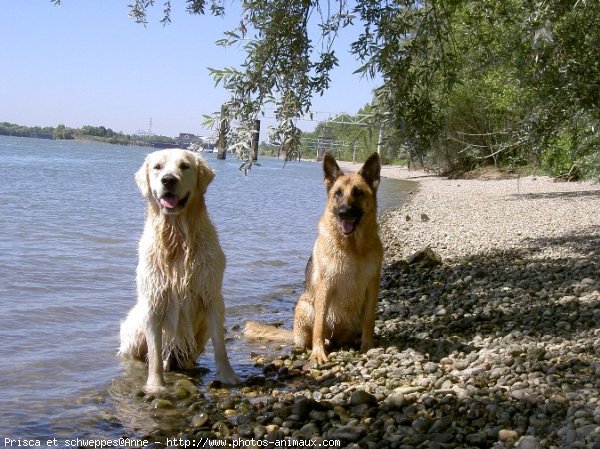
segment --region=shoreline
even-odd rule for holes
[[[172,405],[181,412],[179,431],[196,440],[201,437],[264,439],[274,442],[285,438],[340,441],[343,448],[462,448],[527,449],[600,447],[600,283],[598,278],[600,249],[600,185],[592,182],[564,183],[541,177],[489,181],[448,179],[398,167],[383,168],[381,175],[419,182],[419,187],[401,208],[384,213],[379,223],[386,250],[375,332],[375,348],[362,355],[352,348],[330,353],[328,362],[319,366],[308,363],[308,354],[286,346],[268,345],[263,353],[253,355],[253,363],[264,374],[251,377],[240,388],[223,389],[213,381],[186,399],[171,398]],[[427,246],[441,257],[441,265],[406,264],[407,257]],[[355,171],[359,164],[340,163],[340,168]],[[163,399],[146,397],[138,399],[149,405]],[[155,442],[166,436],[154,432]]]

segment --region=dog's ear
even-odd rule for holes
[[[148,164],[148,159],[146,158],[143,163],[139,170],[135,173],[134,178],[139,189],[143,196],[146,197],[149,195],[150,191],[149,181]]]
[[[328,191],[333,185],[338,177],[344,173],[342,171],[339,167],[334,157],[327,151],[324,155],[323,160],[324,182]]]
[[[358,173],[364,178],[366,182],[370,185],[375,193],[380,183],[380,175],[381,165],[379,156],[377,153],[373,153],[367,160],[362,167]]]
[[[195,155],[196,160],[197,172],[198,179],[197,180],[197,187],[199,192],[203,194],[206,192],[208,186],[212,181],[215,175],[214,170],[209,166],[205,160],[198,155]]]

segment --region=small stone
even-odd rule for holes
[[[541,449],[542,447],[540,443],[536,437],[527,435],[529,436],[523,436],[518,442],[515,447],[515,449]]]
[[[422,391],[425,389],[423,387],[415,386],[406,386],[404,387],[399,387],[395,389],[394,388],[394,393],[397,394],[405,395]]]
[[[292,406],[291,413],[298,416],[302,420],[304,420],[312,410],[323,410],[319,403],[313,399],[309,399],[305,397],[301,397],[296,399],[296,400]]]
[[[303,436],[310,437],[314,435],[318,435],[320,432],[319,428],[313,423],[308,423],[301,427],[300,432]]]
[[[165,399],[160,399],[158,398],[153,400],[151,404],[152,408],[157,409],[172,408],[174,404],[170,401]]]
[[[436,316],[445,316],[447,313],[447,309],[441,305],[438,305],[433,311],[433,315]]]
[[[343,426],[333,430],[329,434],[329,439],[334,439],[341,440],[345,442],[356,442],[360,440],[366,433],[365,429],[361,427],[351,426]]]
[[[175,383],[176,388],[182,388],[186,390],[191,394],[195,394],[198,390],[198,389],[190,380],[186,379],[180,379]]]
[[[431,441],[436,443],[447,444],[453,441],[454,437],[451,433],[447,433],[443,432],[445,433],[431,433],[430,432],[429,437]],[[429,446],[432,447],[437,447],[435,446]]]
[[[578,439],[582,440],[586,440],[590,434],[594,433],[598,428],[598,426],[594,424],[587,424],[578,428],[577,428],[576,432]]]
[[[239,425],[237,429],[239,436],[243,438],[250,438],[254,436],[254,433],[252,428],[247,424],[242,424],[244,425]]]
[[[486,443],[487,438],[485,434],[483,433],[474,433],[466,436],[466,441],[471,444],[476,446],[483,447]]]
[[[253,433],[255,438],[258,439],[263,439],[267,434],[267,429],[264,427],[266,426],[258,425],[253,428]]]
[[[286,420],[282,423],[281,427],[285,429],[294,429],[298,427],[298,422],[294,420]]]
[[[196,414],[192,419],[192,425],[194,428],[203,427],[209,420],[209,416],[207,413],[201,412],[203,413]]]
[[[445,431],[446,429],[450,427],[454,419],[452,416],[443,416],[433,422],[429,430],[432,433],[437,433]]]
[[[279,426],[275,424],[270,424],[266,426],[265,427],[265,428],[268,434],[270,434],[277,431],[279,428]]]
[[[314,421],[321,422],[326,421],[327,417],[327,413],[325,411],[312,410],[309,414],[309,418]]]
[[[371,406],[377,406],[377,400],[375,396],[362,390],[357,390],[352,393],[350,400],[350,405],[353,406],[364,404]]]
[[[267,435],[266,440],[274,444],[279,441],[283,440],[285,438],[286,434],[281,430],[277,430],[273,432],[271,432]],[[272,447],[272,445],[269,446]]]
[[[498,433],[498,440],[503,442],[516,441],[518,437],[518,433],[516,431],[509,429],[500,429]]]
[[[569,296],[564,296],[562,297],[558,300],[559,304],[564,305],[568,304],[572,302],[576,301],[577,298],[575,296],[567,295]]]
[[[461,359],[459,359],[454,361],[454,368],[461,371],[466,369],[469,365],[468,361]]]
[[[136,397],[140,398],[144,397],[145,393],[144,393],[143,389],[139,388],[136,388],[131,394],[132,397]]]
[[[414,430],[418,433],[427,433],[427,432],[430,428],[432,426],[433,422],[430,418],[424,417],[422,418],[418,418],[412,422],[412,426]]]
[[[190,392],[186,389],[182,387],[176,387],[175,391],[173,394],[173,399],[178,400],[184,399],[190,396]]]
[[[438,366],[436,363],[432,362],[428,362],[423,366],[423,370],[427,373],[431,373],[435,372],[438,368]]]
[[[352,415],[367,416],[371,407],[372,406],[366,403],[362,403],[352,407],[350,408]]]
[[[217,434],[220,438],[224,438],[228,437],[231,433],[231,431],[227,425],[226,423],[218,421],[213,425],[213,429]]]

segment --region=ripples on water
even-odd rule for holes
[[[0,190],[0,298],[0,437],[45,438],[100,434],[111,430],[97,427],[110,383],[118,382],[124,390],[144,382],[144,366],[124,366],[115,356],[119,341],[119,324],[135,301],[135,267],[137,263],[137,241],[142,229],[145,204],[132,179],[149,150],[88,143],[0,137],[0,158],[5,175],[4,188]],[[288,163],[282,170],[282,161],[263,157],[246,178],[238,170],[237,160],[217,161],[210,154],[205,156],[218,173],[207,194],[207,204],[228,261],[224,284],[227,312],[228,350],[236,371],[244,377],[252,372],[249,352],[258,348],[238,337],[235,328],[249,318],[290,323],[294,302],[302,287],[304,267],[316,235],[316,222],[323,209],[325,194],[319,165],[307,162]],[[379,198],[388,205],[401,204],[407,186],[384,179]],[[211,347],[199,361],[201,366],[213,369]]]

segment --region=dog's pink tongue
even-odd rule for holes
[[[179,202],[179,198],[175,195],[168,195],[160,199],[160,202],[163,207],[168,208],[175,208]]]
[[[347,235],[352,233],[354,229],[354,221],[348,220],[340,220],[342,229],[342,232]]]

